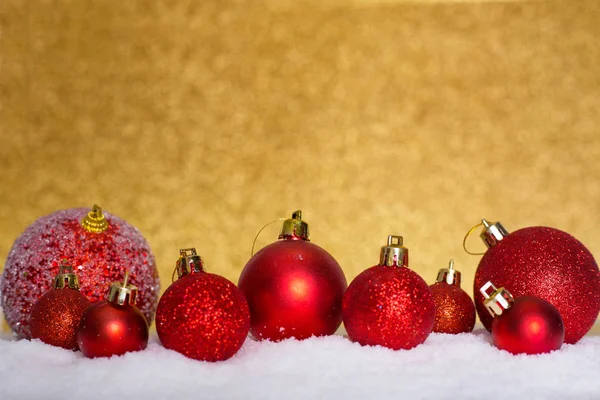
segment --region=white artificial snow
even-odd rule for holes
[[[246,341],[240,352],[228,361],[218,363],[198,362],[161,347],[154,336],[147,350],[109,359],[86,359],[79,353],[49,346],[37,341],[0,339],[0,399],[163,399],[167,400],[242,399],[306,400],[313,399],[395,399],[476,399],[480,400],[523,399],[600,399],[600,336],[586,337],[576,345],[565,345],[560,351],[538,356],[514,356],[492,347],[488,332],[479,330],[474,334],[450,335],[432,334],[424,344],[410,351],[393,351],[379,347],[362,347],[341,336],[314,338],[303,341],[289,340],[278,343]]]

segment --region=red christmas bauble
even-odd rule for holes
[[[82,294],[92,302],[97,302],[104,298],[107,286],[112,282],[120,278],[127,268],[134,276],[131,281],[140,289],[138,304],[148,321],[152,321],[159,293],[159,279],[153,255],[148,244],[138,230],[119,218],[95,208],[91,213],[89,209],[78,208],[58,211],[39,219],[29,226],[22,235],[16,239],[8,256],[0,283],[0,290],[2,294],[1,304],[7,321],[14,333],[20,337],[31,338],[29,323],[32,308],[36,301],[51,288],[52,279],[58,272],[60,260],[66,258],[72,262],[78,275]],[[87,218],[87,229],[82,226],[82,221]]]
[[[204,272],[198,258],[194,261],[195,249],[192,256],[183,255],[183,265],[191,265],[186,260],[196,262],[197,268],[190,268],[164,292],[158,304],[156,322],[157,333],[164,347],[178,352],[192,359],[215,362],[229,359],[241,348],[248,334],[250,326],[250,315],[248,305],[243,295],[233,283],[221,276]]]
[[[529,227],[510,233],[488,249],[482,258],[476,271],[474,283],[475,302],[480,320],[489,331],[492,327],[492,318],[483,305],[483,297],[477,290],[488,281],[492,281],[499,286],[505,286],[515,297],[528,296],[539,297],[552,303],[560,313],[565,327],[565,343],[576,343],[592,328],[600,310],[600,276],[598,267],[592,255],[583,244],[569,234],[556,229],[545,227]]]
[[[32,309],[30,322],[30,326],[32,338],[41,340],[45,343],[67,349],[77,350],[77,342],[76,331],[84,312],[90,307],[91,303],[77,290],[66,288],[60,289],[52,289],[41,297],[35,304]]]
[[[342,269],[333,257],[321,247],[294,236],[268,245],[255,254],[248,262],[241,273],[238,285],[248,301],[251,314],[251,334],[255,339],[277,341],[293,337],[300,340],[313,336],[332,335],[341,323],[341,302],[347,283]]]
[[[431,332],[435,321],[435,305],[432,293],[425,281],[415,272],[404,266],[389,266],[377,265],[362,272],[350,284],[344,296],[342,309],[344,325],[350,339],[363,345],[380,345],[394,350],[403,349],[410,349],[424,342]]]
[[[435,322],[433,328],[433,332],[439,333],[456,334],[468,332],[472,331],[474,327],[476,318],[476,313],[474,304],[469,295],[459,286],[448,284],[444,282],[438,282],[430,286],[436,307]]]
[[[79,347],[84,356],[89,358],[102,357],[108,357],[146,349],[149,334],[147,321],[142,313],[135,305],[138,294],[138,288],[132,285],[127,285],[128,273],[123,284],[113,283],[110,288],[108,300],[92,305],[83,315],[77,331],[77,339]]]
[[[523,296],[515,299],[512,307],[504,311],[501,315],[494,317],[492,325],[492,335],[495,346],[514,354],[538,354],[560,349],[565,335],[565,330],[561,316],[555,307],[547,301],[533,296]]]

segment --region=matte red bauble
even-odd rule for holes
[[[232,282],[220,276],[204,271],[202,259],[197,254],[195,248],[180,250],[180,257],[175,266],[179,277],[165,292],[159,302],[156,319],[157,333],[164,347],[178,352],[192,359],[215,362],[228,359],[238,352],[247,337],[250,326],[250,315],[247,303],[242,293]]]
[[[515,297],[532,296],[541,298],[553,304],[559,312],[564,322],[566,343],[576,343],[591,329],[600,311],[600,272],[592,255],[581,242],[563,231],[546,227],[532,227],[521,229],[509,234],[500,223],[491,224],[483,219],[484,232],[480,235],[489,248],[481,259],[475,275],[474,286],[474,298],[480,320],[489,331],[492,327],[492,318],[483,304],[484,298],[479,292],[479,288],[489,281],[508,288]]]
[[[565,331],[562,319],[557,309],[549,302],[540,298],[531,296],[523,296],[515,299],[504,287],[497,289],[491,282],[487,282],[480,290],[482,295],[485,299],[484,305],[494,319],[492,325],[492,337],[496,347],[514,354],[538,354],[560,349],[563,343]]]
[[[341,302],[347,283],[341,267],[329,253],[320,247],[309,242],[308,226],[301,218],[301,211],[296,211],[291,218],[284,222],[278,241],[263,248],[250,259],[242,271],[239,281],[239,287],[248,300],[251,316],[251,334],[255,339],[277,341],[289,338],[303,339],[313,336],[332,335],[341,323]]]
[[[148,244],[138,230],[119,218],[102,211],[97,205],[92,210],[80,208],[58,211],[39,219],[29,226],[22,235],[16,239],[8,256],[0,282],[1,304],[9,326],[18,337],[31,338],[29,322],[32,308],[36,301],[52,288],[52,279],[59,271],[59,260],[68,259],[74,267],[79,279],[81,293],[93,303],[105,299],[106,289],[111,283],[121,278],[125,271],[121,266],[126,265],[133,275],[132,281],[140,290],[138,304],[148,321],[152,321],[159,293],[159,280],[154,258]]]
[[[138,290],[135,286],[127,283],[128,276],[127,273],[123,283],[118,282],[111,284],[107,300],[93,305],[84,313],[77,331],[77,338],[79,347],[84,356],[89,358],[118,356],[130,352],[139,351],[146,348],[149,334],[147,321],[139,309],[135,306]]]
[[[382,247],[379,264],[364,271],[351,282],[344,296],[342,311],[344,324],[350,339],[363,345],[379,345],[393,349],[410,349],[424,342],[431,332],[435,321],[436,310],[433,296],[426,282],[416,273],[408,268],[408,249],[402,246],[402,236],[389,236],[387,245]]]
[[[77,350],[76,331],[83,314],[91,304],[79,291],[78,277],[73,273],[73,266],[67,265],[66,259],[60,267],[60,273],[54,278],[54,288],[42,296],[35,304],[32,310],[30,324],[32,338],[39,339],[45,343],[71,350]]]
[[[461,277],[461,273],[453,268],[454,262],[451,260],[448,268],[440,269],[437,276],[436,283],[430,286],[436,306],[436,314],[433,332],[439,333],[456,334],[470,332],[474,329],[476,314],[474,303],[466,292],[460,287]]]

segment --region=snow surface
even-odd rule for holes
[[[189,399],[273,399],[282,400],[303,399],[395,399],[480,399],[485,400],[516,399],[600,399],[600,336],[586,337],[577,345],[565,345],[560,351],[538,356],[514,356],[494,348],[486,331],[479,330],[472,334],[453,335],[432,334],[424,344],[410,351],[393,351],[379,347],[362,347],[341,336],[313,338],[303,341],[289,340],[279,343],[247,341],[238,354],[229,360],[219,363],[198,362],[161,347],[156,337],[152,338],[147,350],[109,359],[86,359],[78,352],[71,352],[33,341],[0,338],[0,399]]]

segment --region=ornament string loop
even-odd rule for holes
[[[278,218],[272,221],[271,221],[262,227],[257,233],[253,241],[251,252],[251,256],[253,256],[256,242],[259,236],[264,229],[269,226],[276,222],[284,221],[287,219],[285,218]]]
[[[192,247],[193,248],[188,248],[180,249],[180,256],[175,265],[172,275],[172,283],[175,282],[175,275],[177,272],[178,278],[180,278],[191,273],[204,272],[204,262],[201,256],[197,254],[196,248]]]
[[[467,249],[466,244],[468,238],[475,230],[481,226],[483,226],[483,222],[479,222],[479,223],[472,227],[466,234],[463,240],[463,248],[467,254],[474,255],[482,255],[486,253],[484,252],[472,252]]]

